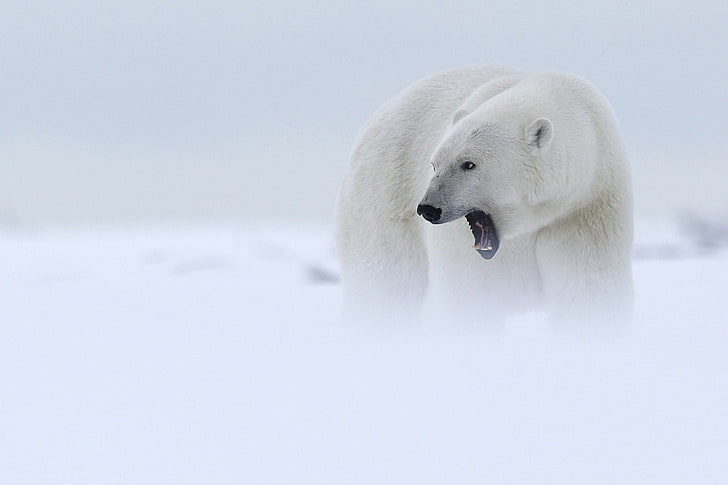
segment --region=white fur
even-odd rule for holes
[[[543,309],[556,322],[624,320],[631,314],[632,298],[631,254],[632,234],[632,207],[629,169],[616,119],[607,101],[588,82],[574,75],[553,72],[529,73],[499,66],[460,68],[418,81],[379,109],[363,129],[354,149],[350,169],[342,185],[338,201],[337,238],[345,292],[345,309],[352,315],[390,316],[395,319],[415,315],[426,298],[428,311],[444,311],[446,315],[465,313],[480,326],[501,321],[510,314]],[[500,237],[500,248],[491,261],[482,259],[472,247],[473,237],[463,216],[476,208],[490,214]],[[441,208],[444,224],[432,225],[415,214],[419,202]],[[466,172],[460,167],[465,159],[477,167]]]

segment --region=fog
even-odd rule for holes
[[[338,320],[342,286],[330,283],[337,273],[327,232],[278,230],[252,232],[238,227],[200,231],[126,230],[51,231],[38,239],[19,232],[0,236],[2,263],[0,326],[0,482],[16,484],[248,484],[444,484],[715,484],[727,482],[728,393],[724,382],[728,363],[724,302],[728,273],[728,253],[725,247],[709,254],[656,228],[637,236],[640,246],[669,243],[678,249],[671,259],[640,259],[635,262],[636,312],[630,335],[609,339],[602,335],[552,336],[541,315],[521,315],[510,321],[502,335],[466,329],[457,322],[443,330],[344,325]],[[492,324],[483,308],[482,329]]]
[[[533,70],[554,69],[579,73],[597,85],[611,101],[619,117],[633,163],[638,217],[668,217],[685,210],[722,213],[728,210],[726,151],[722,138],[728,104],[725,86],[728,37],[723,24],[725,8],[720,2],[555,3],[458,1],[452,2],[369,2],[365,4],[273,2],[116,2],[66,1],[34,3],[11,1],[2,4],[0,56],[4,73],[0,78],[0,222],[18,225],[89,225],[147,222],[184,222],[205,220],[330,222],[337,187],[357,132],[376,107],[410,83],[430,73],[466,64],[496,62]]]

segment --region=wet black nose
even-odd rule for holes
[[[442,211],[441,209],[433,207],[434,206],[424,204],[420,204],[417,208],[417,214],[420,215],[428,221],[432,223],[436,223],[440,219]]]

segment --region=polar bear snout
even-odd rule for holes
[[[419,204],[417,208],[417,214],[420,215],[429,222],[435,224],[441,219],[442,210],[431,205],[425,204]]]

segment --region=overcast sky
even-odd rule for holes
[[[728,124],[728,34],[724,25],[728,8],[724,2],[564,2],[412,1],[326,2],[138,1],[110,2],[61,0],[52,2],[3,1],[0,18],[0,219],[29,223],[109,223],[148,220],[287,220],[329,222],[336,190],[357,131],[377,106],[413,81],[434,72],[467,64],[496,62],[533,70],[554,69],[576,72],[595,83],[614,104],[632,157],[639,216],[658,216],[685,209],[728,211],[726,150],[723,133]]]

